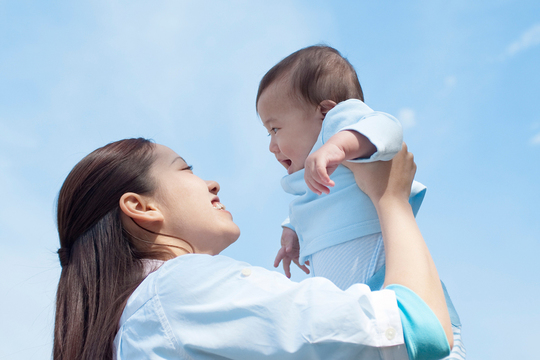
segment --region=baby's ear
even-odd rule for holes
[[[324,100],[319,104],[319,108],[322,114],[325,115],[326,115],[328,111],[329,111],[336,106],[336,102],[335,102],[331,100]]]

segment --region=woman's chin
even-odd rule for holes
[[[222,239],[222,247],[218,249],[214,249],[213,254],[213,255],[217,255],[219,254],[231,245],[237,241],[240,235],[240,229],[235,224],[235,227],[229,230]]]
[[[232,244],[237,241],[240,236],[240,231],[239,227],[235,225],[236,229],[235,230],[231,232],[230,241],[227,247],[231,245]]]

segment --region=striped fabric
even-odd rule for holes
[[[310,256],[310,267],[312,276],[318,276],[327,278],[342,290],[345,290],[355,283],[366,283],[372,278],[375,273],[385,265],[385,258],[384,247],[381,233],[376,233],[362,237],[318,251]],[[466,358],[466,350],[461,338],[461,326],[452,325],[454,340],[454,345],[450,355],[442,360],[462,360]]]
[[[450,354],[448,357],[444,358],[444,360],[461,360],[466,358],[466,350],[461,337],[461,327],[453,326],[452,325],[454,341],[454,345]]]
[[[355,283],[366,283],[385,263],[384,247],[381,233],[369,235],[324,249],[313,254],[310,259],[311,275],[318,276],[327,278],[342,290],[345,290]]]

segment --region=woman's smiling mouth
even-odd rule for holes
[[[226,210],[225,204],[224,206],[220,201],[219,196],[218,198],[217,196],[213,198],[211,202],[214,209],[219,210]]]
[[[224,205],[220,203],[213,203],[214,210],[215,209],[220,210],[224,210],[226,209]]]

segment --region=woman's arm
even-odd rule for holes
[[[453,347],[453,337],[451,324],[440,280],[435,265],[420,231],[418,227],[408,200],[416,168],[412,154],[407,151],[407,147],[403,143],[403,148],[391,161],[356,164],[349,163],[348,166],[353,172],[358,185],[371,199],[376,207],[381,225],[386,255],[386,267],[385,286],[392,284],[402,285],[413,291],[428,305],[438,318],[445,332],[449,345]]]

